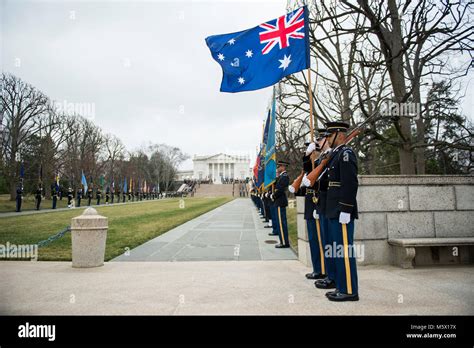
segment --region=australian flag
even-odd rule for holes
[[[299,9],[250,29],[234,33],[210,36],[205,39],[214,59],[219,63],[223,71],[223,75],[220,92],[237,92],[255,90],[270,86],[274,84],[286,76],[310,67],[310,61],[308,28],[309,24],[307,7],[303,6]]]

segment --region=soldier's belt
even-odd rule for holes
[[[312,194],[316,193],[316,190],[312,189],[306,189],[306,193],[308,194]]]
[[[340,182],[330,181],[329,182],[328,187],[340,187],[341,185],[341,183]]]

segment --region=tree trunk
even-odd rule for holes
[[[398,11],[396,0],[388,0],[388,8],[390,12],[392,27],[392,31],[386,34],[389,38],[388,43],[391,47],[391,52],[386,58],[389,75],[391,79],[395,100],[399,106],[405,102],[406,88],[404,72],[404,63],[402,51],[402,41],[401,20]],[[415,159],[413,150],[411,148],[412,143],[411,124],[410,118],[405,115],[399,115],[399,131],[401,144],[399,148],[400,168],[400,174],[415,174]]]

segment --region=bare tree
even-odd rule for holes
[[[8,182],[11,200],[15,200],[15,187],[16,181],[19,175],[19,158],[21,155],[21,148],[22,144],[26,144],[31,137],[36,135],[48,124],[39,121],[48,114],[49,106],[49,101],[48,97],[29,84],[11,74],[2,73],[1,86],[2,92],[0,96],[3,114],[2,122],[3,134],[3,144],[2,149],[5,162],[5,176]]]

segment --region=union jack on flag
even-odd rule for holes
[[[296,11],[278,18],[275,25],[268,23],[264,23],[259,26],[266,30],[259,33],[260,43],[266,43],[266,46],[262,50],[262,54],[268,54],[278,42],[280,49],[288,47],[290,45],[289,38],[300,39],[304,39],[305,35],[304,31],[305,23],[304,13],[305,8],[301,7]]]
[[[308,28],[309,24],[307,7],[303,6],[287,14],[247,30],[226,34],[210,36],[206,38],[206,43],[210,50],[213,58],[222,67],[223,75],[220,90],[224,92],[237,92],[254,90],[264,88],[275,84],[284,77],[308,68],[310,64]],[[278,45],[278,49],[274,48]]]

